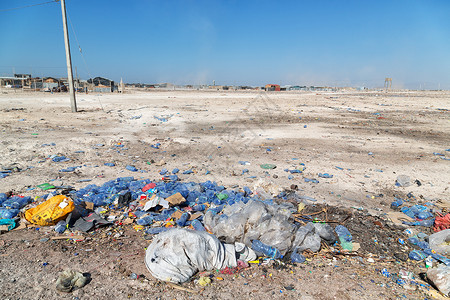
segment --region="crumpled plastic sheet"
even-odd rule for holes
[[[221,215],[214,214],[214,212],[209,211],[205,214],[204,221],[205,227],[220,239],[228,243],[239,242],[243,243],[251,248],[251,241],[257,239],[266,244],[279,250],[281,254],[285,255],[292,247],[292,243],[297,227],[288,220],[292,212],[296,210],[293,204],[286,202],[279,204],[271,203],[270,205],[258,200],[252,200],[246,204],[241,202],[226,207]]]
[[[435,268],[429,268],[427,271],[427,278],[432,281],[435,286],[446,296],[450,296],[450,266],[446,266],[442,264]]]
[[[450,229],[447,229],[433,234],[429,236],[429,247],[438,253],[444,255],[450,255]]]
[[[156,278],[165,281],[176,283],[181,283],[187,281],[194,273],[210,270],[223,269],[227,267],[237,267],[235,245],[221,243],[216,237],[206,232],[202,232],[185,229],[174,228],[157,235],[149,246],[146,251],[145,264],[152,275]],[[253,252],[253,257],[249,256],[252,260],[255,257]]]
[[[329,224],[315,223],[310,222],[303,226],[298,229],[295,235],[295,239],[291,246],[295,249],[296,247],[298,251],[303,251],[308,249],[314,252],[319,252],[321,245],[321,240],[323,239],[329,243],[333,243],[336,239],[333,228]]]
[[[300,252],[309,249],[314,252],[319,251],[322,239],[332,244],[336,239],[333,228],[327,224],[315,223],[310,223],[299,228],[288,219],[296,209],[294,205],[288,202],[283,202],[279,204],[273,203],[268,204],[263,201],[255,200],[251,200],[245,204],[241,202],[225,207],[222,214],[216,214],[212,211],[207,211],[204,218],[204,224],[206,228],[220,239],[228,243],[240,242],[250,247],[252,240],[259,240],[265,244],[278,249],[282,255],[294,249]]]

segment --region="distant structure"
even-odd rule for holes
[[[391,89],[392,87],[392,78],[385,78],[384,87],[386,89]]]
[[[120,93],[124,93],[125,89],[125,87],[122,79],[121,77],[120,83],[118,88],[118,92]]]
[[[88,79],[87,82],[93,86],[93,91],[96,92],[104,92],[102,93],[109,92],[114,92],[115,86],[114,81],[111,80],[106,78],[100,77],[96,77],[92,79]]]
[[[280,85],[276,84],[266,84],[265,87],[265,91],[279,91],[281,90]]]

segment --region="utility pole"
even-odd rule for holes
[[[67,67],[68,79],[70,95],[71,107],[72,112],[77,112],[77,109],[75,95],[73,79],[72,67],[70,49],[69,38],[67,24],[66,11],[65,0],[59,0],[61,1],[61,5],[63,24],[65,43],[66,57]]]

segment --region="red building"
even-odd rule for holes
[[[265,91],[280,91],[280,85],[274,84],[266,84],[265,87]]]

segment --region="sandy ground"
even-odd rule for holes
[[[185,181],[215,181],[227,187],[246,186],[252,187],[259,182],[270,183],[281,189],[297,184],[300,194],[317,199],[317,203],[342,206],[383,218],[395,196],[410,198],[413,203],[430,202],[448,208],[449,167],[450,149],[450,92],[338,92],[316,93],[294,92],[172,91],[132,92],[125,94],[81,94],[77,96],[79,113],[71,113],[68,94],[17,93],[0,93],[1,154],[0,162],[1,168],[18,167],[21,171],[0,180],[2,192],[13,191],[23,195],[38,196],[43,194],[35,185],[47,182],[57,185],[69,185],[78,189],[90,184],[100,184],[124,175],[159,180],[161,168],[195,171],[189,175],[178,175]],[[353,259],[336,260],[318,256],[306,265],[288,267],[282,270],[273,266],[252,268],[239,275],[223,275],[224,281],[216,280],[199,295],[173,289],[153,279],[143,264],[144,248],[150,243],[130,227],[120,227],[121,237],[113,239],[108,231],[97,232],[83,242],[52,241],[40,242],[41,238],[52,235],[51,229],[14,231],[0,236],[1,250],[1,299],[41,299],[47,297],[90,299],[185,299],[190,298],[232,299],[237,298],[260,299],[265,297],[299,299],[395,299],[405,296],[409,299],[424,299],[423,290],[408,291],[379,275],[384,260],[371,264]],[[92,283],[70,295],[58,294],[53,286],[59,272],[68,266],[92,274]],[[413,184],[407,187],[395,187],[395,181],[398,175],[409,175]],[[51,162],[50,155],[64,155],[72,160],[62,163]],[[299,167],[302,162],[305,168],[303,174],[292,174],[284,170]],[[127,277],[127,271],[145,275],[144,279],[132,280]],[[64,173],[58,171],[69,166],[82,166],[74,172]],[[259,166],[265,163],[276,164],[275,170],[264,170]],[[318,178],[318,173],[332,173],[333,179]],[[134,165],[140,172],[125,170],[126,165]],[[319,183],[305,182],[304,178],[318,179]],[[167,164],[161,167],[154,163],[162,160]],[[192,281],[186,286],[199,290]],[[115,167],[104,166],[108,162],[115,162]],[[248,161],[250,165],[241,165],[238,161]],[[151,148],[160,142],[159,149]]]

